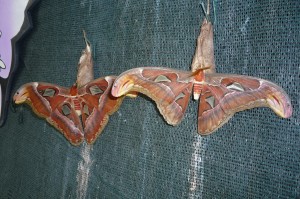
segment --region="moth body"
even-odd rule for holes
[[[196,73],[194,77],[193,84],[193,96],[194,100],[198,100],[201,94],[203,87],[204,82],[205,84],[205,78],[204,71],[203,69],[199,69]]]

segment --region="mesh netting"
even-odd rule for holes
[[[182,123],[175,127],[167,125],[151,100],[143,96],[133,99],[126,98],[118,111],[110,117],[108,125],[93,146],[74,147],[56,130],[34,114],[28,107],[19,106],[15,113],[10,109],[6,124],[0,131],[0,195],[4,198],[296,198],[300,197],[300,80],[299,57],[300,5],[296,0],[251,1],[233,0],[227,1],[215,0],[213,16],[215,24],[214,40],[217,71],[221,73],[233,73],[254,76],[270,80],[284,88],[291,98],[294,109],[293,116],[289,119],[281,119],[268,108],[253,109],[238,113],[225,125],[212,135],[202,137],[197,134],[197,113],[198,103],[191,100]],[[24,83],[38,81],[54,83],[67,87],[75,83],[77,64],[81,51],[85,46],[82,33],[83,28],[93,46],[95,65],[95,76],[117,75],[126,70],[141,66],[162,66],[189,71],[201,22],[204,16],[199,1],[142,1],[138,0],[118,1],[67,1],[49,0],[38,3],[32,13],[34,28],[21,44],[21,63],[14,81],[13,92]]]

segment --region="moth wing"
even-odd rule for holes
[[[209,134],[215,131],[224,124],[237,112],[256,107],[269,107],[277,114],[282,117],[287,118],[291,116],[292,110],[291,102],[288,96],[282,88],[275,84],[269,81],[249,76],[218,74],[207,74],[205,81],[206,83],[203,88],[200,98],[198,114],[198,132],[204,135]]]
[[[149,97],[154,100],[160,112],[164,118],[169,124],[173,125],[177,125],[182,119],[186,110],[190,97],[192,91],[193,81],[192,73],[185,71],[173,70],[168,68],[149,67],[137,68],[129,70],[121,74],[116,80],[113,86],[112,91],[113,96],[120,96],[125,95],[131,92],[139,92]]]
[[[23,103],[27,103],[33,110],[37,115],[41,117],[46,119],[48,123],[49,123],[58,129],[72,144],[77,145],[81,143],[83,139],[83,133],[81,124],[78,116],[75,110],[69,94],[69,89],[64,88],[53,84],[33,82],[23,85],[16,93],[14,97],[14,101],[18,104]]]
[[[112,76],[108,76],[103,78],[99,78],[87,84],[79,89],[78,93],[82,102],[82,121],[84,126],[85,138],[89,144],[93,143],[100,134],[105,127],[109,119],[109,116],[113,114],[116,110],[117,111],[121,103],[122,103],[123,97],[116,97],[112,96],[111,91],[112,86],[114,81],[116,77]]]

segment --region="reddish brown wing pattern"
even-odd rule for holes
[[[64,88],[51,84],[34,82],[23,85],[16,93],[14,97],[15,104],[25,103],[29,104],[32,108],[35,113],[41,117],[46,119],[49,123],[58,129],[72,144],[77,145],[81,143],[83,139],[83,132],[80,120],[78,116],[75,111],[73,103],[69,96],[69,89]]]
[[[111,76],[97,79],[87,84],[79,89],[78,92],[72,95],[70,89],[63,88],[52,84],[44,83],[38,83],[36,82],[23,85],[16,93],[14,97],[14,100],[16,104],[26,103],[30,105],[36,114],[45,119],[52,125],[58,129],[73,145],[78,145],[83,141],[84,137],[89,144],[92,144],[105,127],[108,121],[110,115],[114,113],[119,107],[124,97],[117,98],[112,96],[110,91],[115,78],[116,77]],[[75,107],[78,100],[79,105],[79,109]],[[79,116],[80,114],[82,118],[83,128],[82,125]]]
[[[292,112],[292,108],[290,100],[286,93],[277,85],[268,81],[252,77],[236,75],[215,74],[215,69],[213,41],[213,27],[211,22],[209,22],[209,0],[208,0],[207,9],[203,7],[206,17],[203,21],[200,34],[198,38],[196,50],[193,58],[191,72],[180,71],[157,67],[140,68],[132,69],[121,74],[116,80],[112,89],[112,94],[117,97],[124,95],[131,91],[135,91],[143,93],[153,99],[156,103],[161,113],[169,124],[176,125],[181,121],[185,112],[191,92],[192,86],[194,91],[194,100],[200,98],[198,118],[198,132],[201,134],[208,134],[213,132],[229,120],[236,112],[256,107],[269,107],[280,116],[286,118],[291,116]]]
[[[173,70],[168,68],[148,67],[143,68],[137,68],[127,71],[119,76],[116,80],[113,88],[111,93],[115,96],[121,96],[128,93],[133,91],[142,93],[150,97],[155,101],[160,112],[168,123],[172,125],[178,124],[182,119],[186,110],[190,97],[193,83],[192,72]]]
[[[115,112],[121,104],[123,97],[117,98],[113,97],[110,92],[115,77],[110,76],[94,80],[92,52],[91,47],[84,32],[86,47],[82,52],[78,65],[78,71],[76,84],[75,84],[69,89],[46,83],[32,83],[26,84],[20,88],[14,96],[14,100],[16,104],[27,103],[31,106],[35,113],[48,121],[52,125],[56,127],[73,145],[78,145],[85,139],[90,144],[94,142],[97,137],[102,131],[108,122],[109,116]],[[81,116],[82,120],[81,122],[79,116]]]
[[[269,107],[281,117],[290,117],[292,113],[292,107],[289,98],[282,88],[271,82],[253,77],[237,75],[211,74],[208,74],[205,81],[206,83],[203,88],[200,98],[198,117],[198,132],[203,135],[212,133],[228,121],[234,114],[236,112],[257,107]]]
[[[89,83],[83,87],[78,90],[78,95],[82,103],[81,105],[82,109],[82,121],[84,126],[85,138],[88,143],[92,144],[100,134],[106,125],[109,119],[109,116],[113,114],[119,107],[122,102],[123,97],[117,98],[112,96],[110,91],[115,78],[114,76],[108,76],[106,77],[97,79]]]
[[[116,77],[110,76],[94,80],[93,63],[91,47],[84,31],[84,36],[86,44],[86,48],[82,52],[78,65],[77,82],[69,89],[63,88],[52,84],[35,82],[23,85],[16,93],[14,97],[15,104],[27,103],[31,106],[35,113],[48,121],[52,125],[56,127],[73,145],[78,145],[85,139],[90,144],[94,142],[97,137],[102,131],[108,122],[109,116],[115,112],[119,107],[124,97],[117,98],[112,96],[110,91],[113,83]],[[131,93],[132,97],[136,95],[135,93]],[[79,116],[81,116],[82,120],[81,122]]]

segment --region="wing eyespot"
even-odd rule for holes
[[[94,85],[90,87],[89,90],[92,95],[95,95],[104,93],[104,91],[96,85]]]
[[[56,90],[51,88],[47,88],[44,90],[39,90],[38,92],[44,97],[54,97],[56,93]]]
[[[71,113],[71,107],[70,109],[69,105],[65,104],[62,106],[62,113],[66,116],[70,115]]]
[[[242,92],[245,91],[245,90],[241,84],[236,82],[234,82],[226,86],[227,88],[233,91],[238,91]]]
[[[158,75],[160,76],[156,76],[158,77],[153,81],[158,83],[163,82],[171,82],[171,81],[167,76],[163,75]]]

